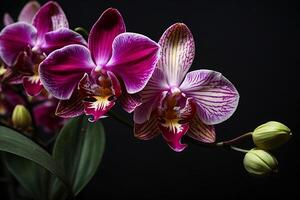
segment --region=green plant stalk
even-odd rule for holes
[[[225,149],[232,150],[245,153],[249,151],[247,150],[233,146],[233,144],[239,143],[241,141],[245,139],[250,136],[252,136],[252,132],[249,132],[242,135],[232,139],[219,142],[215,143],[204,143],[187,136],[186,136],[182,139],[185,141],[187,141],[197,146],[199,146],[211,148],[216,148],[221,147]],[[129,128],[133,128],[133,126],[131,122],[126,118],[112,111],[109,111],[108,115],[117,121],[129,127]]]

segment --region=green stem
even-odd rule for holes
[[[227,145],[230,145],[240,142],[240,141],[245,139],[246,138],[250,136],[252,136],[252,132],[247,132],[249,133],[246,133],[242,135],[237,137],[230,140],[219,142],[215,144],[221,146]]]
[[[233,144],[235,144],[241,141],[250,136],[252,136],[252,132],[249,132],[235,138],[229,140],[223,141],[216,143],[204,143],[187,136],[183,137],[183,141],[187,141],[198,146],[213,148],[216,148],[221,147],[225,149],[238,151],[241,152],[246,153],[249,151],[244,149],[243,149],[233,146]],[[111,111],[108,112],[108,115],[117,121],[123,124],[129,126],[127,127],[133,128],[133,126],[131,122],[128,119],[121,116],[111,110]]]
[[[88,38],[89,32],[85,29],[82,27],[76,27],[74,30],[78,33],[82,35],[83,37]]]
[[[247,150],[240,148],[230,145],[230,148],[233,150],[240,152],[245,153],[249,152],[249,150]]]

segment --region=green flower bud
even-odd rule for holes
[[[254,148],[255,149],[251,149],[248,153],[247,151],[246,155],[245,155],[243,163],[245,168],[249,173],[253,175],[260,176],[266,175],[272,172],[277,172],[278,163],[275,157],[273,156],[269,153],[265,151],[260,149]]]
[[[30,114],[28,110],[22,105],[16,105],[13,111],[12,118],[13,125],[17,128],[22,129],[27,129],[31,126],[32,122],[32,119]]]
[[[269,150],[274,149],[282,145],[288,141],[291,136],[291,131],[288,127],[281,123],[275,121],[271,121],[261,125],[254,130],[252,134],[253,140],[256,146],[262,149]]]

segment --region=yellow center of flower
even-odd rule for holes
[[[0,66],[0,76],[4,75],[7,70],[7,68],[6,70],[3,64],[1,65]]]

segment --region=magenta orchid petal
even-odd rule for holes
[[[123,33],[116,37],[113,43],[113,48],[112,57],[107,66],[118,76],[122,79],[125,85],[127,92],[131,94],[141,91],[145,86],[150,78],[155,68],[156,63],[158,59],[159,49],[159,45],[147,37],[139,34],[131,33]]]
[[[3,22],[5,26],[9,25],[13,23],[14,23],[14,21],[10,14],[6,13],[5,13],[3,18]]]
[[[29,46],[33,46],[35,42],[36,36],[37,33],[35,28],[29,24],[23,22],[19,22],[7,26],[1,31],[0,36],[0,56],[5,63],[9,66],[11,66],[15,63],[17,56]]]
[[[38,45],[43,44],[44,40],[44,37],[47,32],[53,31],[63,27],[67,28],[69,27],[67,19],[61,7],[56,2],[50,1],[41,7],[36,14],[33,19],[33,24],[36,28],[38,33],[37,43]]]
[[[115,98],[119,97],[122,93],[122,91],[120,83],[116,76],[114,75],[115,74],[109,71],[107,71],[107,75],[111,81],[112,86],[111,86],[114,97],[117,97]]]
[[[223,122],[227,119],[233,114],[237,107],[239,99],[239,95],[236,89],[232,83],[221,74],[221,73],[209,70],[197,70],[188,73],[180,88],[187,96],[193,98],[197,106],[198,114],[202,122],[206,124],[211,125]]]
[[[171,124],[161,123],[159,123],[159,127],[162,133],[163,138],[165,139],[167,143],[174,151],[179,152],[183,151],[187,146],[187,144],[183,144],[181,143],[181,139],[186,133],[189,128],[189,124],[188,123],[184,124],[175,123],[175,122]]]
[[[159,135],[160,133],[160,129],[159,131],[157,119],[158,117],[156,113],[154,111],[151,116],[151,117],[148,118],[150,119],[141,124],[135,123],[134,126],[134,136],[139,139],[145,140],[149,140]]]
[[[40,65],[39,71],[41,80],[45,88],[55,97],[62,100],[65,100],[70,98],[74,90],[85,73],[88,73],[95,67],[90,54],[89,50],[85,47],[81,45],[70,45],[63,48],[57,50],[51,53]]]
[[[38,75],[35,75],[31,76],[27,76],[23,78],[23,85],[26,92],[29,96],[35,96],[37,95],[42,91],[43,87],[43,86]]]
[[[31,24],[33,19],[35,15],[38,11],[40,7],[40,4],[36,1],[29,1],[23,8],[20,13],[18,19],[18,21],[26,22]]]
[[[167,29],[164,33],[160,39],[159,43],[162,49],[161,52],[161,57],[156,66],[161,69],[167,76],[168,84],[173,87],[178,87],[184,78],[192,63],[194,58],[195,50],[195,46],[193,37],[190,31],[186,25],[181,23],[176,23]]]
[[[166,81],[165,76],[161,70],[157,68],[156,67],[154,72],[153,72],[152,76],[145,87],[144,88],[140,93],[138,93],[142,100],[143,105],[136,108],[134,112],[134,122],[141,124],[148,120],[149,120],[152,110],[157,108],[157,106],[161,100],[161,99],[165,97],[168,86]]]
[[[57,101],[53,99],[45,101],[45,102],[34,107],[33,111],[35,120],[37,124],[37,126],[41,128],[44,132],[48,133],[52,133],[52,134],[59,130],[62,126],[64,121],[63,118],[61,118],[55,115],[55,112]]]
[[[84,112],[84,106],[82,100],[85,98],[77,91],[79,90],[75,90],[70,99],[66,100],[60,100],[57,106],[55,114],[60,117],[65,118],[69,118],[79,116],[83,114]]]
[[[45,36],[45,41],[43,45],[41,47],[42,50],[47,54],[55,50],[63,47],[68,45],[75,44],[87,45],[86,41],[85,40],[81,35],[67,28],[60,28],[60,29],[46,33]]]
[[[112,72],[108,72],[106,77],[100,76],[98,80],[95,80],[87,74],[82,78],[78,85],[79,91],[85,98],[83,99],[84,111],[86,115],[92,115],[92,118],[89,118],[89,121],[94,122],[103,117],[115,104],[116,97],[118,97],[121,93],[121,88],[117,79]],[[101,85],[96,84],[98,81],[105,84]],[[112,86],[105,87],[109,85],[110,82]]]
[[[24,75],[10,68],[7,68],[5,72],[2,76],[1,81],[5,82],[9,84],[22,84],[23,80],[22,81],[23,76]]]
[[[202,122],[198,116],[199,115],[195,115],[195,117],[191,120],[190,125],[190,127],[187,133],[188,136],[191,137],[196,140],[206,143],[211,143],[215,142],[216,137],[215,132],[214,126],[210,125],[207,125]]]
[[[125,25],[122,17],[120,13],[115,9],[110,8],[105,11],[102,14],[98,20],[94,25],[91,30],[88,41],[88,46],[91,52],[93,58],[95,62],[98,66],[102,66],[106,64],[109,60],[111,58],[112,52],[112,44],[116,36],[126,31]]]
[[[125,92],[126,93],[122,94],[119,100],[120,103],[122,107],[126,112],[131,113],[137,108],[135,107],[137,107],[142,104],[142,101],[138,94],[129,94]]]
[[[115,103],[116,102],[107,100],[107,99],[96,98],[91,101],[83,101],[84,107],[84,111],[86,115],[92,115],[92,118],[88,118],[90,122],[94,122],[103,117],[115,104]]]

